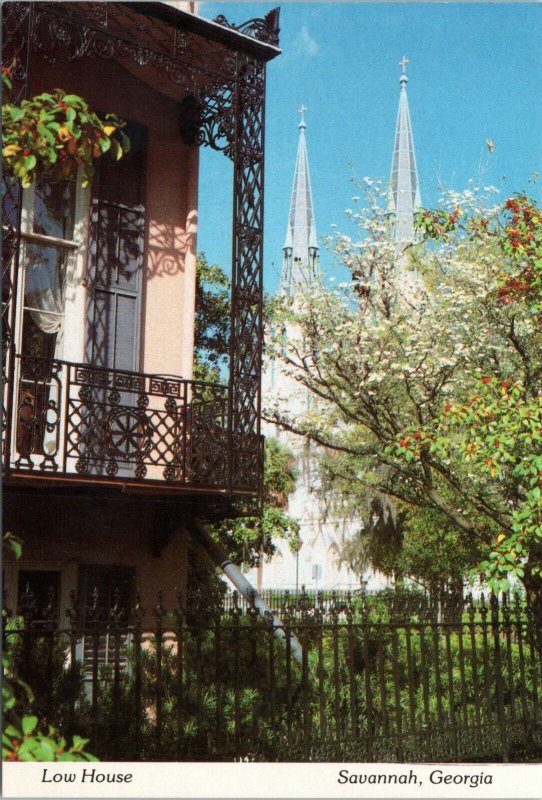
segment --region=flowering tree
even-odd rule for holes
[[[348,270],[349,280],[335,289],[314,287],[294,308],[285,301],[277,305],[275,330],[281,331],[288,320],[293,334],[285,341],[277,335],[272,354],[283,362],[283,369],[319,399],[302,418],[290,419],[285,401],[267,409],[267,417],[326,446],[333,454],[333,470],[360,495],[393,498],[407,508],[435,509],[464,536],[477,542],[488,554],[481,567],[494,588],[504,588],[513,573],[539,592],[540,524],[537,520],[537,487],[526,484],[542,453],[538,433],[542,371],[542,329],[540,323],[540,212],[525,198],[513,198],[502,206],[476,191],[448,195],[437,212],[421,212],[417,221],[426,237],[435,240],[433,245],[418,244],[398,253],[390,235],[384,192],[367,181],[368,209],[348,212],[356,228],[353,237],[337,233],[331,242],[338,262]],[[510,442],[516,434],[504,435],[511,404],[521,438],[518,444]],[[491,414],[486,431],[475,416]],[[529,511],[528,526],[522,516]]]

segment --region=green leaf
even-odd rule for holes
[[[15,106],[9,106],[9,114],[13,122],[17,122],[25,116],[25,111]]]
[[[24,736],[28,735],[34,731],[38,724],[38,716],[24,716],[22,719],[22,728]]]
[[[62,97],[63,102],[69,105],[85,106],[86,104],[83,99],[79,96],[74,94],[67,94]]]
[[[74,746],[82,746],[84,747],[90,740],[86,738],[83,738],[78,735],[74,735],[73,738],[73,742]]]
[[[23,159],[23,163],[27,171],[30,171],[34,169],[36,165],[37,161],[37,160],[35,155],[31,154],[32,155],[26,156]]]

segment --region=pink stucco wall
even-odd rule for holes
[[[113,111],[122,118],[147,125],[149,137],[148,158],[146,173],[146,198],[145,271],[142,300],[142,313],[139,369],[146,372],[175,375],[190,379],[192,372],[194,321],[198,164],[198,148],[184,145],[179,132],[179,104],[183,93],[151,67],[139,68],[130,64],[130,70],[110,60],[89,59],[50,66],[37,59],[31,70],[32,80],[30,94],[58,87],[85,97],[91,108],[104,112]]]

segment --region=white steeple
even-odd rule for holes
[[[390,181],[392,196],[392,205],[394,213],[394,237],[397,242],[414,241],[414,215],[421,202],[411,123],[410,118],[407,94],[407,82],[406,67],[409,61],[404,57],[399,63],[402,68],[400,79],[401,86]]]
[[[289,216],[283,252],[280,293],[294,297],[299,287],[313,283],[317,276],[318,268],[318,248],[313,206],[305,133],[306,127],[304,113],[307,109],[303,104],[299,110],[301,117],[299,128],[299,139],[292,191]]]

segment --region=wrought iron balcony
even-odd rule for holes
[[[232,432],[228,386],[167,376],[106,369],[58,360],[45,361],[16,355],[14,391],[6,387],[8,408],[4,447],[5,471],[11,477],[33,476],[38,478],[145,485],[182,490],[202,490],[232,494],[257,494],[260,483],[262,456],[260,437],[250,433],[242,437]]]
[[[187,147],[206,146],[222,152],[232,161],[233,179],[232,209],[231,326],[229,357],[230,376],[228,387],[173,378],[85,366],[56,360],[40,362],[15,354],[25,346],[19,336],[22,255],[21,234],[23,193],[17,180],[5,172],[2,214],[4,231],[3,316],[5,401],[3,467],[8,480],[57,480],[146,486],[214,497],[257,498],[262,482],[262,452],[260,429],[262,324],[263,198],[266,64],[278,55],[278,11],[236,27],[222,16],[214,23],[163,3],[7,2],[2,6],[4,64],[14,66],[11,99],[15,104],[42,86],[41,64],[54,65],[56,76],[80,63],[81,74],[91,72],[97,59],[128,71],[154,90],[178,103],[182,139]],[[96,248],[99,258],[109,257],[107,247]]]

